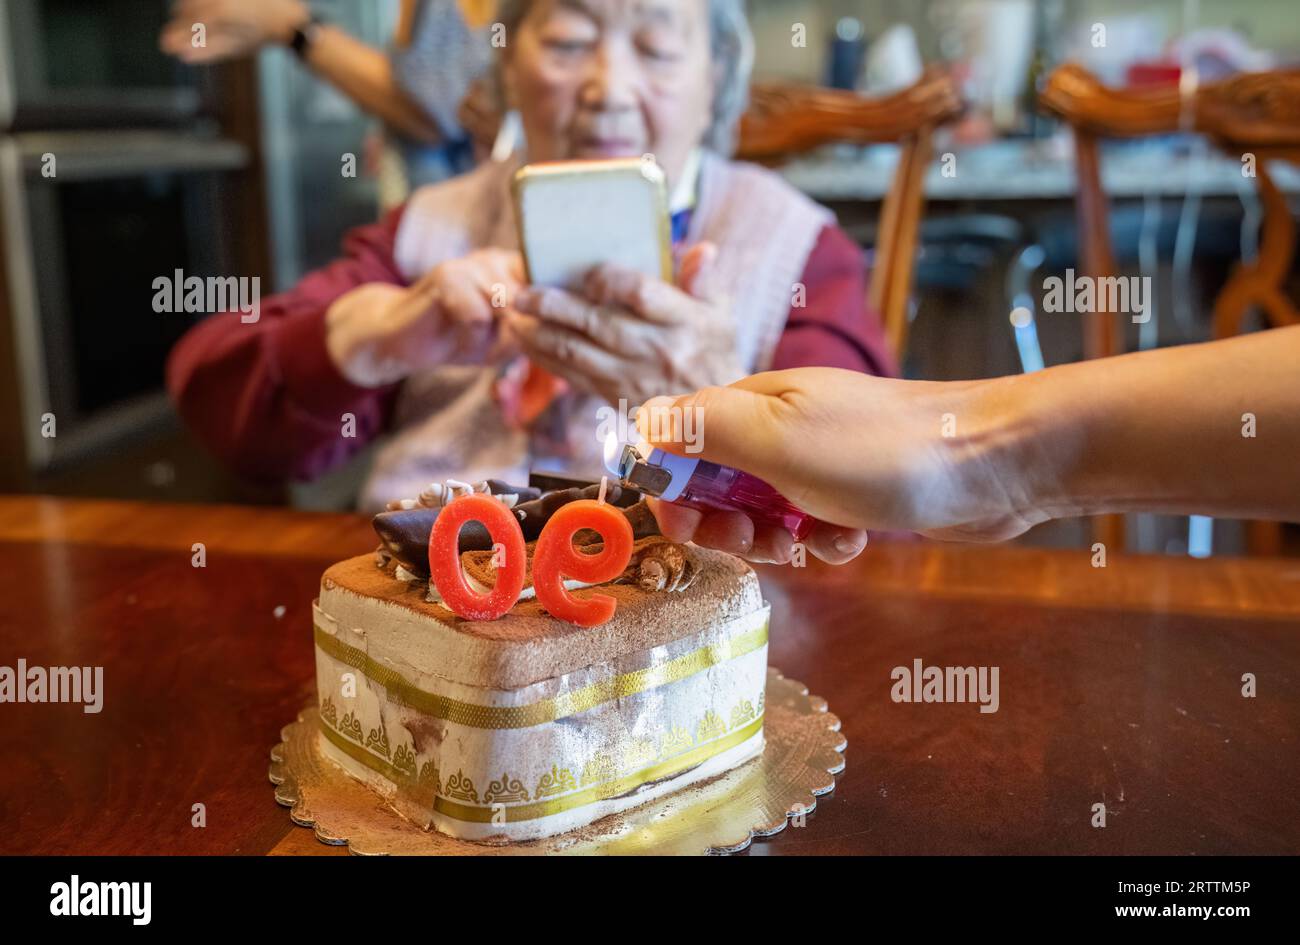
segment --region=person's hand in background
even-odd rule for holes
[[[613,405],[624,399],[635,404],[660,391],[728,383],[743,374],[735,353],[735,331],[728,301],[715,292],[710,281],[711,264],[718,250],[709,242],[691,247],[682,257],[677,285],[612,265],[600,266],[587,275],[580,293],[551,288],[531,288],[519,295],[507,320],[508,329],[530,358],[580,391],[597,394]]]
[[[364,284],[338,298],[326,313],[326,346],[332,361],[346,379],[359,386],[375,387],[399,381],[419,370],[458,361],[482,361],[498,338],[497,321],[524,283],[524,267],[520,254],[490,247],[438,265],[409,288],[382,283]]]
[[[310,16],[309,7],[299,0],[179,0],[172,8],[171,18],[162,31],[159,42],[163,51],[189,64],[205,64],[253,54],[266,45],[288,45],[295,30],[306,23]],[[204,27],[204,45],[196,45],[194,28],[199,23]]]
[[[158,39],[161,50],[189,65],[206,65],[252,55],[268,45],[290,46],[296,32],[311,21],[312,10],[301,0],[178,0]],[[383,121],[387,127],[412,142],[437,146],[444,137],[435,119],[398,79],[389,54],[349,35],[344,29],[319,21],[300,57],[302,64],[351,99],[359,108]],[[196,45],[196,25],[203,25],[203,44]]]
[[[808,368],[761,374],[675,398],[658,397],[644,404],[637,420],[641,432],[655,447],[741,469],[766,480],[794,504],[824,522],[804,542],[809,553],[834,564],[853,559],[866,545],[866,529],[915,531],[933,537],[996,541],[1019,534],[1039,520],[1012,486],[1031,471],[1014,468],[1007,437],[992,435],[994,421],[1001,418],[998,382],[928,383],[879,378],[838,369]],[[781,528],[756,525],[741,512],[702,512],[654,500],[650,503],[665,535],[680,542],[690,540],[759,561],[786,562],[792,557],[793,535]],[[696,416],[699,452],[688,453],[682,446],[680,429],[652,417]]]

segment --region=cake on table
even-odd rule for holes
[[[579,599],[597,592],[616,601],[612,617],[596,626],[579,626],[548,613],[531,584],[535,549],[547,523],[565,505],[595,499],[597,486],[543,492],[489,481],[470,488],[458,484],[394,506],[374,520],[382,542],[379,552],[342,561],[325,571],[314,613],[321,752],[416,825],[467,840],[525,841],[572,830],[733,769],[762,752],[768,611],[752,568],[730,555],[666,540],[636,492],[613,486],[599,494],[630,524],[634,541],[626,567],[616,579],[595,586],[564,580]],[[457,489],[489,496],[506,506],[519,523],[530,560],[516,603],[495,620],[457,617],[429,577],[428,542],[438,515],[456,500]],[[496,581],[493,536],[471,524],[459,531],[458,553],[469,587],[489,592]],[[582,530],[573,538],[580,551],[600,552],[602,535]]]

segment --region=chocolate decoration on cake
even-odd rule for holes
[[[488,494],[498,498],[511,509],[519,503],[538,499],[544,490],[531,486],[515,486],[496,479],[489,479],[471,484],[450,478],[444,482],[433,482],[415,498],[395,500],[388,502],[385,510],[391,512],[413,510],[419,508],[439,509],[456,497],[473,492]]]
[[[429,538],[440,509],[421,505],[413,508],[382,512],[373,517],[372,524],[381,541],[381,560],[384,553],[398,562],[406,571],[422,580],[429,580],[428,552]],[[526,543],[535,541],[550,518],[560,507],[580,499],[596,499],[600,492],[600,483],[542,493],[537,488],[512,486],[497,480],[488,480],[487,485],[492,495],[532,496],[528,500],[518,502],[511,508],[520,523]],[[604,501],[623,510],[637,539],[659,535],[657,524],[638,491],[609,483]],[[490,551],[493,543],[487,531],[480,523],[470,522],[461,531],[459,541],[460,552]],[[575,544],[581,546],[595,539],[596,535],[580,533],[575,538]]]
[[[517,505],[514,511],[521,524],[526,541],[535,540],[550,517],[562,506],[581,499],[597,499],[600,495],[600,483],[578,488],[568,488],[546,492],[538,499]],[[637,504],[642,497],[639,492],[611,483],[605,493],[605,501],[609,504],[625,510]]]
[[[627,577],[644,591],[683,591],[690,587],[696,576],[696,571],[683,546],[660,536],[658,539],[647,539],[646,545],[638,547],[639,553],[635,555]]]

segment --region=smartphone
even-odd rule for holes
[[[641,158],[548,162],[527,165],[516,172],[513,183],[514,206],[520,244],[530,284],[573,289],[593,267],[611,262],[670,282],[672,278],[671,226],[667,206],[665,175],[651,157]]]

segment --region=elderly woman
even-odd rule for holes
[[[258,479],[313,478],[384,433],[360,502],[370,509],[449,477],[520,479],[530,468],[599,476],[601,405],[638,404],[650,396],[728,383],[754,371],[802,366],[832,366],[879,374],[891,371],[878,321],[865,311],[862,254],[829,214],[767,171],[724,159],[747,89],[751,43],[740,0],[506,0],[498,11],[507,37],[497,69],[505,106],[519,110],[527,154],[420,190],[380,224],[353,232],[345,243],[346,256],[264,303],[257,323],[243,324],[236,313],[216,316],[193,328],[171,355],[168,384],[184,418],[235,469]],[[511,207],[510,180],[522,161],[638,156],[653,153],[669,179],[678,275],[674,284],[605,266],[572,291],[526,286]]]

